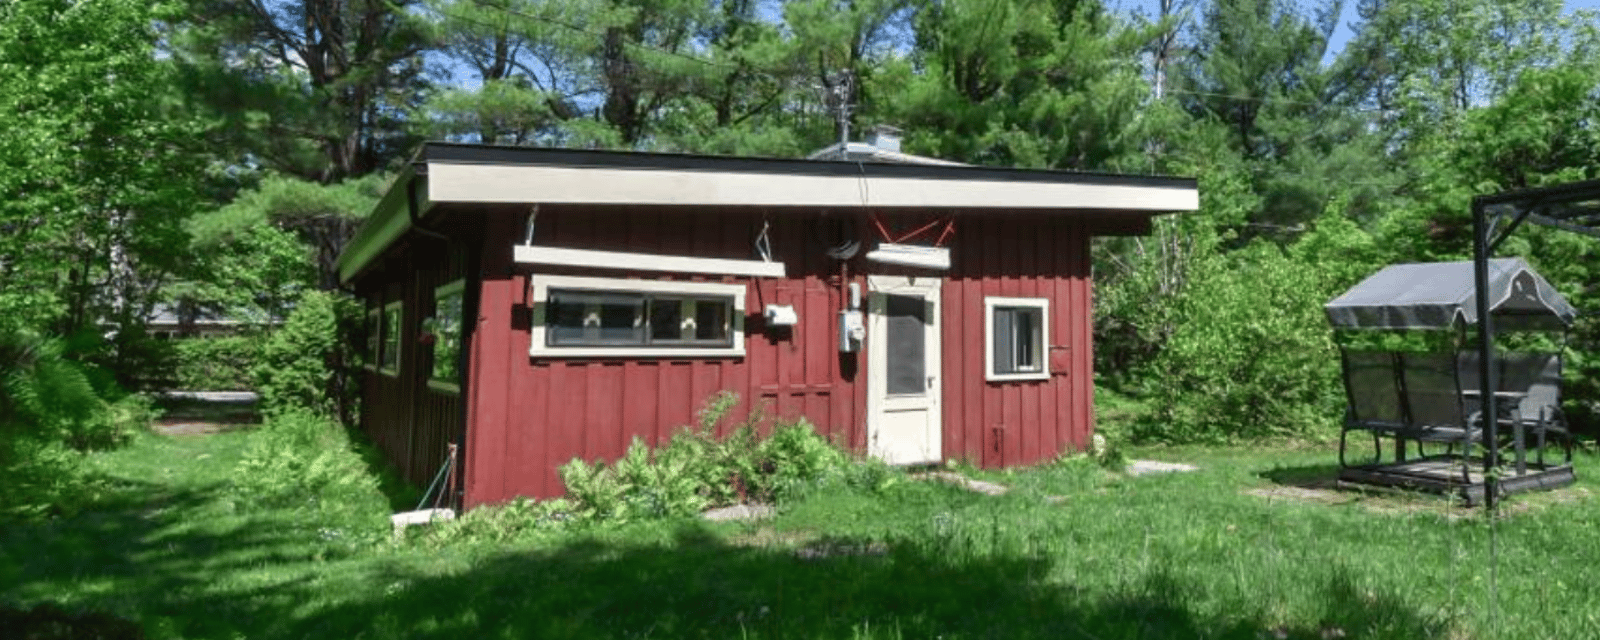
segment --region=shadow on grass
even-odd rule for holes
[[[102,479],[111,489],[80,513],[41,522],[0,524],[0,607],[14,626],[5,628],[0,637],[128,637],[123,635],[97,635],[104,621],[120,617],[138,620],[147,629],[180,626],[187,637],[237,636],[240,631],[267,627],[304,594],[293,592],[294,580],[279,580],[268,589],[278,593],[262,598],[263,590],[239,582],[239,576],[268,565],[304,567],[317,556],[330,556],[328,545],[318,545],[305,523],[222,514],[221,484],[185,489],[118,478]]]
[[[489,635],[517,638],[1098,638],[1426,638],[1443,636],[1442,630],[1402,600],[1336,570],[1311,601],[1326,603],[1319,619],[1283,625],[1262,609],[1215,612],[1219,604],[1199,586],[1159,567],[1141,576],[1133,566],[1110,587],[1086,588],[1052,579],[1052,557],[1004,549],[981,552],[958,540],[833,540],[824,553],[800,554],[787,548],[732,544],[699,522],[685,522],[651,542],[582,538],[547,549],[486,555],[444,548],[464,569],[438,573],[384,558],[388,546],[369,547],[355,558],[327,557],[298,522],[223,516],[202,527],[191,521],[217,511],[219,486],[183,491],[131,482],[90,513],[41,525],[0,527],[0,605],[22,611],[64,593],[73,616],[104,612],[140,621],[149,637],[349,638],[456,638]],[[332,582],[316,579],[326,571],[343,577]]]
[[[668,543],[633,545],[586,540],[543,552],[506,553],[482,559],[470,570],[455,575],[418,577],[397,573],[384,576],[386,596],[333,606],[296,622],[286,636],[456,638],[490,630],[503,637],[544,638],[644,637],[659,638],[1250,638],[1328,638],[1348,630],[1352,637],[1413,639],[1439,636],[1439,631],[1399,600],[1357,588],[1349,578],[1339,577],[1324,590],[1328,611],[1317,623],[1302,628],[1269,625],[1262,614],[1241,611],[1215,617],[1194,612],[1202,593],[1162,570],[1128,583],[1123,593],[1107,596],[1046,580],[1052,561],[1042,557],[974,555],[940,545],[914,542],[834,544],[839,553],[824,557],[798,555],[790,549],[733,546],[695,525],[685,524]]]
[[[1326,489],[1336,488],[1340,466],[1336,463],[1331,462],[1324,464],[1316,464],[1296,466],[1279,466],[1259,473],[1258,476],[1279,485],[1305,488]]]

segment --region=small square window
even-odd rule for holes
[[[1048,300],[1043,298],[1012,298],[990,297],[985,299],[987,321],[986,350],[986,379],[993,381],[1046,379],[1048,375],[1046,360],[1047,348]]]

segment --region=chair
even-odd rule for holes
[[[1389,352],[1357,351],[1343,350],[1341,354],[1342,367],[1347,397],[1347,411],[1340,438],[1339,459],[1341,467],[1347,467],[1346,456],[1348,433],[1353,430],[1367,431],[1373,434],[1374,448],[1381,452],[1379,434],[1400,432],[1406,428],[1406,422],[1397,373],[1397,355]]]
[[[1562,355],[1558,352],[1509,352],[1502,355],[1503,369],[1499,386],[1501,391],[1522,394],[1521,401],[1498,422],[1512,426],[1531,426],[1536,446],[1537,464],[1545,465],[1544,452],[1550,436],[1554,436],[1564,451],[1566,464],[1571,464],[1573,441],[1560,408],[1560,388],[1562,376]],[[1524,460],[1519,454],[1519,467]],[[1518,439],[1519,450],[1524,443]]]
[[[1401,372],[1403,395],[1407,412],[1407,436],[1422,442],[1434,442],[1464,445],[1478,438],[1476,403],[1469,403],[1463,396],[1458,361],[1455,353],[1415,353],[1402,355]]]

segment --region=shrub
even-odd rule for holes
[[[354,447],[347,431],[333,419],[302,408],[290,408],[279,412],[251,434],[226,490],[234,509],[271,519],[282,535],[307,539],[320,546],[317,556],[330,552],[348,553],[387,540],[389,504],[378,490],[379,481]]]
[[[0,503],[0,520],[29,520],[75,512],[92,495],[96,483],[85,471],[83,454],[60,443],[37,438],[19,437],[14,426],[0,429],[0,486],[5,486],[6,496]]]
[[[1284,255],[1276,246],[1259,242],[1208,265],[1179,302],[1180,314],[1188,320],[1179,325],[1145,377],[1156,408],[1149,417],[1134,426],[1133,436],[1140,439],[1190,442],[1307,434],[1333,423],[1340,414],[1337,352],[1321,312],[1322,288],[1315,275]]]
[[[123,394],[106,371],[72,358],[85,347],[76,341],[16,332],[0,335],[0,485],[6,488],[6,499],[0,503],[0,518],[33,518],[69,512],[94,495],[97,483],[83,470],[82,451],[113,447],[124,443],[153,420],[153,405],[145,396]],[[92,348],[99,340],[90,340],[86,347]]]
[[[189,390],[249,390],[254,388],[256,381],[254,375],[255,363],[266,342],[261,336],[242,335],[210,338],[187,338],[172,341],[176,356],[174,366],[174,382],[178,388]]]
[[[339,416],[347,425],[353,422],[355,398],[359,391],[355,376],[357,363],[352,359],[354,340],[349,337],[358,325],[359,307],[352,299],[333,292],[309,291],[302,296],[284,324],[266,338],[252,370],[264,415],[272,415],[299,408],[308,408],[321,413]]]
[[[612,465],[575,459],[559,469],[571,503],[570,515],[579,521],[620,520],[690,515],[707,507],[746,501],[781,502],[794,499],[815,488],[837,483],[876,492],[897,482],[899,471],[878,461],[856,461],[816,432],[815,428],[803,418],[791,423],[779,423],[768,438],[757,438],[754,424],[760,420],[758,414],[737,427],[725,438],[715,438],[716,426],[737,402],[737,395],[724,391],[706,402],[697,429],[685,428],[653,453],[641,438],[633,441],[624,457]]]

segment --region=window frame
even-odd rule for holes
[[[562,358],[567,357],[628,357],[641,358],[744,357],[746,353],[744,335],[746,283],[630,279],[536,274],[530,278],[530,302],[533,308],[529,352],[530,357]],[[549,345],[547,317],[551,289],[592,291],[598,293],[620,293],[644,295],[660,294],[693,298],[732,298],[729,313],[729,345],[722,346],[686,344],[681,346],[623,345],[614,346],[592,345]]]
[[[429,347],[430,358],[427,385],[430,389],[447,392],[459,393],[463,372],[459,362],[460,357],[465,348],[464,340],[466,311],[465,298],[465,279],[457,279],[434,289],[434,312],[431,317],[436,326],[430,331],[435,339]],[[456,296],[460,298],[459,314],[455,319],[454,329],[459,346],[455,357],[457,361],[454,381],[438,378],[439,349],[440,301],[448,296]]]
[[[1050,376],[1048,339],[1050,331],[1049,298],[989,296],[984,298],[985,322],[984,338],[985,362],[985,380],[993,382],[1035,380],[1046,380]],[[996,368],[995,337],[996,313],[1001,310],[1020,309],[1035,309],[1039,310],[1039,326],[1036,332],[1038,365],[1036,371],[998,372]]]
[[[363,346],[363,356],[367,359],[362,368],[373,373],[378,370],[383,344],[381,331],[383,314],[381,306],[370,306],[366,309],[365,320],[363,327],[366,334],[366,342]]]
[[[377,369],[381,374],[392,377],[398,377],[403,366],[404,341],[402,328],[404,324],[404,306],[403,301],[397,300],[383,305],[380,320],[380,336],[379,359]],[[387,366],[385,361],[391,350],[390,339],[393,335],[393,368]],[[392,309],[395,314],[395,323],[388,322],[389,314]]]

